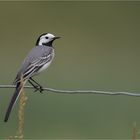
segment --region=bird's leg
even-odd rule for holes
[[[35,91],[34,92],[38,91],[40,88],[36,85],[33,84],[29,78],[28,82],[35,88]]]
[[[36,89],[36,90],[39,90],[41,94],[43,90],[43,87],[32,78],[29,79],[30,83],[32,83],[32,85],[34,85]],[[34,82],[36,85],[33,84],[32,82]],[[31,82],[31,81],[33,81]],[[37,85],[37,86],[36,86]]]

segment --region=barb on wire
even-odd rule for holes
[[[95,94],[100,95],[98,94],[107,95],[120,95],[129,96],[140,97],[140,93],[136,93],[124,92],[120,92],[106,91],[92,90],[62,90],[51,88],[45,88],[47,87],[43,88],[44,92],[45,90],[48,91],[49,91],[56,94],[60,93],[65,94]],[[15,88],[15,85],[0,85],[0,88]],[[34,89],[34,87],[30,86],[24,86],[24,88],[30,89]]]

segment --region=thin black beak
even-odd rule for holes
[[[60,37],[54,37],[54,41],[56,39],[62,38]]]

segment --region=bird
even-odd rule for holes
[[[14,105],[19,97],[21,93],[22,88],[23,88],[27,81],[35,88],[35,91],[39,90],[41,92],[43,91],[43,87],[37,82],[33,79],[33,76],[37,75],[43,71],[48,68],[52,61],[54,57],[54,49],[53,44],[54,40],[61,38],[50,33],[42,33],[38,38],[36,42],[36,44],[27,55],[22,63],[20,68],[19,69],[16,77],[13,83],[15,86],[15,90],[13,95],[8,106],[7,110],[5,115],[4,122],[7,122],[9,118],[11,112],[14,106]]]

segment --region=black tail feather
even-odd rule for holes
[[[17,83],[15,91],[12,97],[8,107],[5,115],[4,122],[7,122],[8,120],[13,107],[21,92],[22,86],[21,82],[20,82],[18,83]]]

